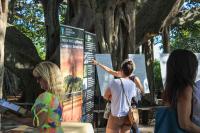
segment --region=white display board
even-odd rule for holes
[[[169,55],[170,54],[160,54],[160,62],[161,74],[163,85],[165,84],[166,78],[166,65]]]
[[[141,82],[144,87],[144,93],[150,93],[148,82],[147,77],[145,62],[145,58],[143,54],[130,54],[128,55],[129,59],[131,59],[135,62],[136,68],[134,72],[133,71],[133,75],[136,75],[138,78],[139,76],[139,78]]]
[[[160,54],[160,63],[161,71],[163,86],[165,84],[166,78],[166,65],[169,55],[170,54]],[[198,64],[198,70],[199,70],[196,77],[196,81],[200,80],[200,53],[195,53],[196,57],[197,56],[199,66]]]
[[[195,53],[196,57],[197,55],[198,63],[198,72],[196,77],[196,81],[200,80],[200,53]]]
[[[102,69],[98,66],[97,67],[97,72],[99,84],[102,97],[103,95],[104,97],[105,90],[108,86],[109,82],[114,79],[114,76],[106,72],[106,71]],[[96,53],[95,58],[99,63],[103,64],[108,67],[112,69],[113,69],[112,65],[111,56],[110,54],[97,54]]]

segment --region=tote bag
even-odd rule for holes
[[[155,132],[153,133],[187,133],[182,129],[180,128],[178,123],[177,114],[175,110],[176,109],[174,109],[167,107],[161,107],[157,109],[156,110],[156,115]]]

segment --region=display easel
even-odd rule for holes
[[[102,132],[103,129],[104,131],[106,126],[107,120],[103,118],[103,116],[105,108],[106,102],[103,98],[104,93],[110,81],[114,79],[114,76],[108,73],[104,70],[98,66],[96,66],[97,74],[98,79],[95,80],[98,81],[98,85],[96,86],[95,93],[96,95],[95,99],[97,104],[95,109],[94,112],[95,114],[96,112],[97,119],[96,128],[96,132]],[[112,69],[113,68],[112,66],[111,55],[109,54],[97,54],[96,53],[95,58],[99,63],[103,64],[108,67]]]

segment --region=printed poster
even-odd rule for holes
[[[104,70],[98,66],[97,67],[97,74],[100,88],[101,94],[101,96],[104,96],[105,90],[108,86],[111,80],[112,81],[114,78],[114,76],[108,73]],[[112,65],[111,56],[110,54],[96,54],[95,57],[98,62],[105,65],[106,66],[112,69],[113,69]]]
[[[84,70],[83,87],[83,103],[82,114],[83,112],[82,118],[82,122],[88,122],[92,123],[93,122],[93,118],[94,102],[95,83],[95,66],[91,64],[92,59],[96,58],[95,57],[96,49],[96,35],[85,31],[85,36],[84,53]]]
[[[83,56],[84,36],[84,30],[82,29],[64,25],[61,25],[60,30],[60,69],[61,69],[64,80],[64,85],[66,96],[65,95],[65,100],[63,106],[63,121],[81,121],[82,113],[82,100],[83,80],[83,62],[84,54]]]
[[[150,93],[148,82],[147,75],[146,71],[145,58],[143,54],[130,54],[127,56],[135,62],[136,68],[134,72],[133,70],[133,75],[136,75],[140,80],[144,88],[144,93],[147,94],[145,93]],[[138,99],[140,99],[139,97]]]

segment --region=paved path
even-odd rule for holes
[[[140,125],[139,127],[140,133],[154,133],[154,127],[152,126],[146,126]],[[97,129],[99,130],[95,129],[95,133],[105,133],[105,128],[101,128]]]
[[[141,126],[139,127],[140,133],[154,133],[154,127],[152,126]]]
[[[5,121],[4,119],[3,122],[1,125],[3,127],[4,131],[7,130],[12,129],[16,127],[17,127],[18,124],[14,121],[10,120]],[[146,126],[140,125],[139,127],[140,133],[154,133],[154,126]],[[105,128],[100,128],[97,130],[98,129],[94,129],[95,131],[95,133],[105,133]]]

